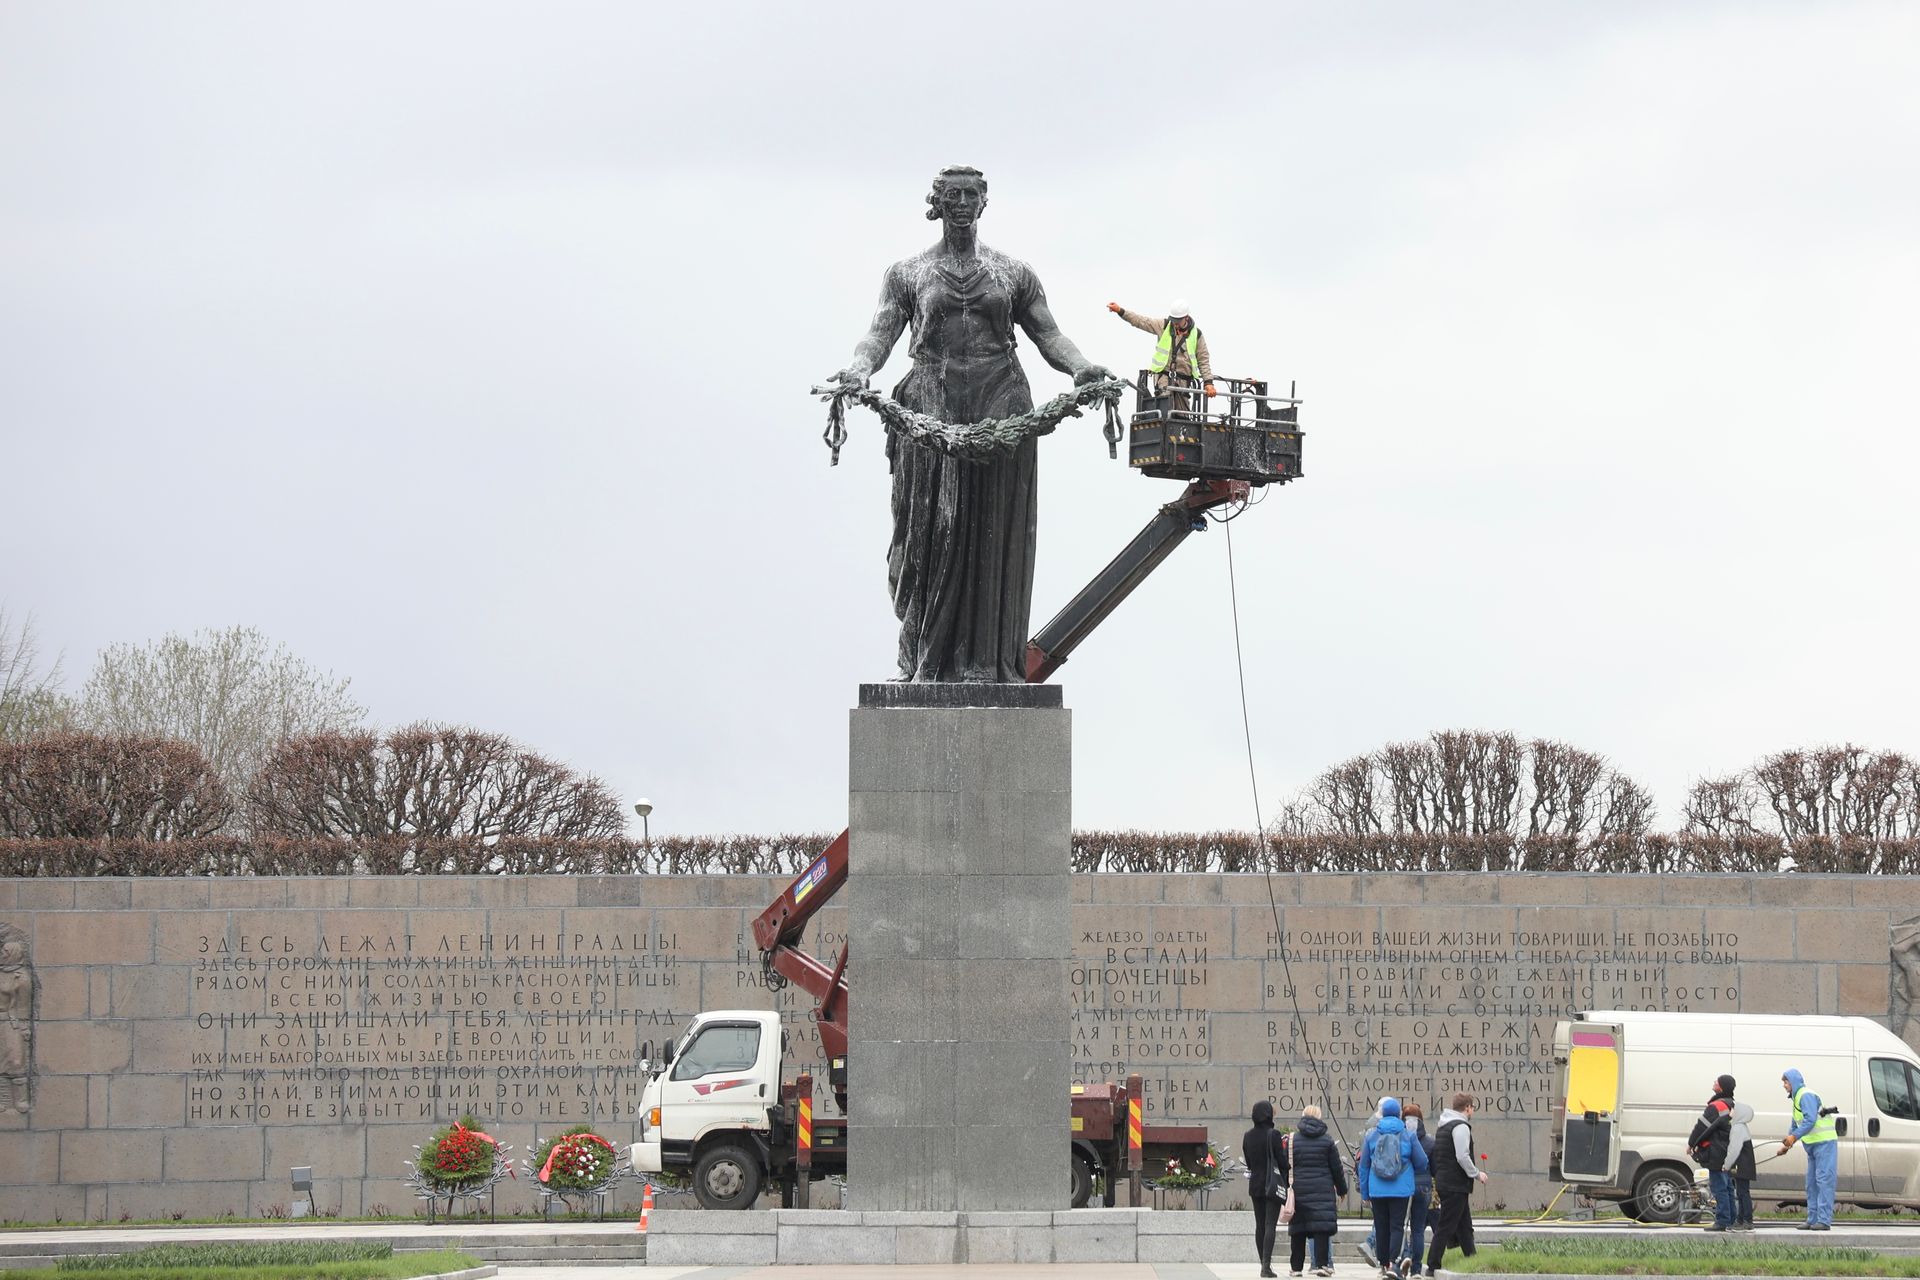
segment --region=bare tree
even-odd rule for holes
[[[1306,804],[1320,813],[1330,829],[1341,834],[1362,835],[1382,830],[1376,799],[1376,772],[1370,757],[1358,756],[1336,765],[1324,772],[1307,790]]]
[[[1537,858],[1561,859],[1572,856],[1540,841],[1580,841],[1602,836],[1641,834],[1651,827],[1654,803],[1646,790],[1610,766],[1603,756],[1545,738],[1523,742],[1510,732],[1451,730],[1433,733],[1426,740],[1391,743],[1370,754],[1345,761],[1322,773],[1305,791],[1298,833],[1322,833],[1361,837],[1382,833],[1400,836],[1494,841],[1474,846],[1489,860],[1501,839],[1533,841]],[[1461,856],[1471,861],[1474,856],[1463,843]]]
[[[114,645],[102,652],[81,693],[80,723],[90,731],[117,736],[164,736],[194,743],[236,797],[244,795],[254,774],[277,744],[294,735],[348,730],[363,721],[366,709],[348,697],[349,682],[318,671],[252,627],[236,626],[182,637],[173,633],[148,646]]]
[[[1531,763],[1531,801],[1528,807],[1528,836],[1535,837],[1550,835],[1580,835],[1586,832],[1595,791],[1610,774],[1604,757],[1563,743],[1536,738],[1527,745]]]
[[[1435,767],[1431,777],[1430,801],[1436,829],[1452,834],[1483,834],[1511,831],[1516,816],[1522,782],[1521,747],[1512,733],[1452,730],[1433,733],[1429,738]]]
[[[227,792],[202,755],[188,743],[158,738],[117,738],[64,732],[17,743],[0,743],[0,836],[12,838],[174,840],[204,836],[220,828],[231,812]]]
[[[1632,779],[1616,771],[1608,770],[1604,775],[1591,828],[1585,828],[1568,834],[1584,837],[1610,838],[1617,837],[1639,838],[1651,833],[1655,811],[1655,804],[1652,794]]]
[[[1322,815],[1324,811],[1310,790],[1298,794],[1282,803],[1277,814],[1267,825],[1267,835],[1270,839],[1288,837],[1303,837],[1323,829]]]
[[[61,662],[57,657],[50,666],[42,668],[38,638],[30,613],[15,626],[5,609],[0,607],[0,741],[17,741],[70,728],[73,720],[73,703],[59,688]]]
[[[1750,774],[1775,816],[1782,836],[1790,842],[1813,837],[1854,837],[1868,839],[1894,839],[1914,834],[1920,817],[1913,807],[1915,763],[1898,752],[1874,752],[1852,744],[1781,751],[1760,759]]]
[[[1719,836],[1751,836],[1755,831],[1760,798],[1750,778],[1745,773],[1725,776],[1700,778],[1694,782],[1683,805],[1683,831],[1692,834]]]
[[[598,779],[582,776],[499,735],[463,728],[417,725],[380,737],[367,732],[306,735],[283,741],[256,775],[246,801],[251,830],[264,834],[371,840],[402,837],[466,842],[474,871],[490,870],[489,847],[505,839],[613,840],[624,832],[624,812],[618,800]],[[385,848],[404,849],[388,839]]]
[[[1391,831],[1418,834],[1436,830],[1438,826],[1437,815],[1433,813],[1431,799],[1435,791],[1434,777],[1437,766],[1429,742],[1406,742],[1386,745],[1371,757],[1373,765],[1380,773],[1388,796],[1391,815]]]

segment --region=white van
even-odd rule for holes
[[[1597,1198],[1621,1200],[1628,1215],[1650,1221],[1677,1221],[1695,1174],[1686,1141],[1722,1073],[1736,1077],[1736,1097],[1756,1112],[1751,1126],[1758,1168],[1753,1190],[1756,1200],[1804,1200],[1805,1158],[1799,1145],[1779,1157],[1779,1143],[1790,1127],[1791,1103],[1780,1080],[1785,1069],[1798,1068],[1824,1108],[1834,1108],[1839,1134],[1838,1199],[1866,1208],[1920,1207],[1920,1055],[1883,1026],[1867,1018],[1852,1017],[1591,1011],[1555,1026],[1555,1059],[1559,1071],[1550,1174]]]

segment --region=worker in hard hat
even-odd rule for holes
[[[1110,302],[1107,308],[1135,327],[1159,335],[1150,371],[1155,377],[1154,384],[1157,395],[1166,396],[1171,388],[1201,385],[1207,397],[1216,395],[1207,345],[1203,334],[1193,322],[1187,303],[1184,299],[1175,301],[1165,319],[1157,319],[1128,310],[1116,302]],[[1179,407],[1186,408],[1191,396],[1176,394]]]

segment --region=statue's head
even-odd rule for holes
[[[981,171],[970,166],[950,166],[942,169],[935,179],[926,200],[930,207],[926,216],[931,220],[942,220],[950,226],[969,226],[981,216],[987,204],[987,182]]]
[[[26,944],[18,939],[9,939],[0,944],[0,967],[16,967],[24,962],[26,954]]]

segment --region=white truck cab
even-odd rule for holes
[[[699,1014],[661,1064],[642,1063],[652,1074],[642,1093],[639,1121],[640,1140],[631,1146],[632,1167],[639,1173],[690,1172],[700,1202],[710,1208],[748,1208],[759,1196],[769,1165],[770,1110],[779,1102],[783,1046],[780,1015],[769,1011],[725,1010]]]

